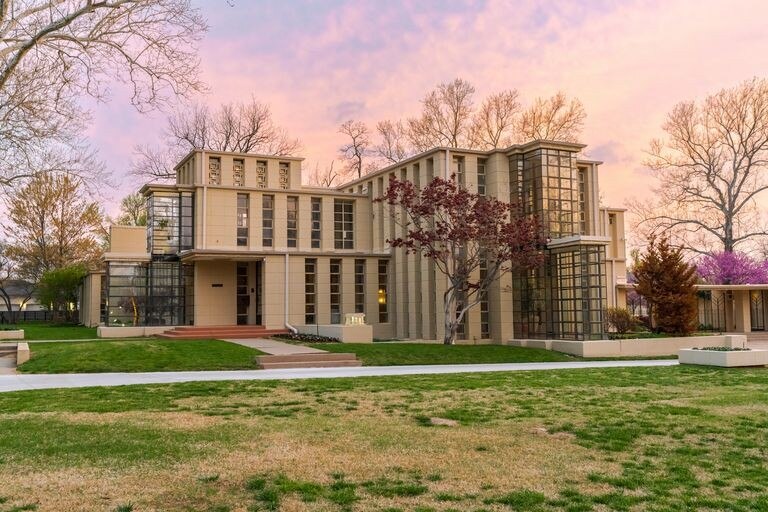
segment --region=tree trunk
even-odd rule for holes
[[[444,326],[445,330],[443,343],[446,345],[451,345],[455,344],[457,332],[457,327],[455,305],[453,298],[453,294],[445,301],[444,312],[445,317],[444,320]]]

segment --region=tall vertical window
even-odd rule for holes
[[[317,260],[313,258],[307,258],[305,261],[305,324],[317,324],[316,307],[317,303],[316,296],[317,274]]]
[[[287,196],[287,209],[286,213],[287,217],[287,246],[293,248],[297,247],[297,237],[298,215],[298,197],[294,196]]]
[[[452,172],[455,176],[456,181],[461,188],[465,187],[466,181],[464,159],[463,157],[454,156],[452,162]]]
[[[457,339],[467,339],[467,324],[468,314],[466,311],[461,321],[457,327]],[[461,311],[465,306],[467,301],[466,292],[461,291],[457,292],[456,307],[456,315],[457,319]]]
[[[354,222],[354,216],[353,212],[354,206],[354,201],[340,200],[334,200],[334,247],[337,249],[354,249],[354,232],[353,228]]]
[[[313,197],[315,198],[311,198],[311,248],[321,248],[321,233],[322,211],[322,198]]]
[[[208,179],[208,183],[212,185],[221,185],[221,159],[218,157],[209,157],[208,166],[209,166]]]
[[[192,249],[194,241],[194,194],[190,192],[173,193],[169,192],[152,192],[147,199],[147,235],[148,251],[154,254],[174,254],[180,251]]]
[[[378,260],[378,283],[377,298],[379,313],[379,323],[388,323],[388,260]]]
[[[266,188],[267,184],[267,161],[257,161],[256,168],[256,183],[258,188]]]
[[[330,324],[337,324],[341,323],[341,277],[342,259],[330,259],[330,313],[331,315]]]
[[[249,194],[237,194],[237,246],[248,246],[249,228]]]
[[[262,199],[262,245],[265,247],[273,247],[274,228],[274,195],[264,195]]]
[[[290,184],[289,181],[289,175],[290,177],[289,168],[290,168],[289,164],[285,162],[281,162],[279,165],[279,180],[280,188],[284,189],[288,189]]]
[[[244,159],[233,159],[233,182],[234,186],[241,186],[241,187],[245,185],[244,172]]]
[[[580,168],[578,172],[578,197],[579,219],[579,226],[580,234],[586,234],[586,169]]]
[[[487,288],[482,294],[480,298],[481,339],[490,339],[490,313]],[[488,272],[488,261],[484,254],[480,261],[479,272],[479,276],[481,281],[487,278]]]
[[[477,191],[478,195],[485,196],[486,194],[486,159],[478,159],[477,168]]]
[[[356,259],[354,263],[355,269],[354,279],[355,307],[355,313],[365,313],[365,279],[366,259]]]

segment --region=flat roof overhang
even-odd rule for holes
[[[754,284],[711,284],[701,283],[693,286],[698,290],[704,291],[708,290],[737,291],[757,291],[768,290],[768,283]],[[616,285],[620,288],[629,289],[635,289],[635,283],[624,283]]]
[[[610,237],[583,235],[574,235],[572,236],[564,237],[551,240],[547,245],[547,249],[556,249],[587,245],[608,245],[611,241]]]
[[[354,250],[340,251],[295,251],[297,250],[285,251],[280,249],[273,251],[236,251],[220,250],[194,249],[181,252],[179,256],[180,261],[186,263],[200,261],[257,261],[269,256],[284,256],[286,255],[298,257],[322,257],[326,256],[335,257],[362,257],[391,258],[391,254],[387,252],[355,251]]]

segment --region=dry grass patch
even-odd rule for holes
[[[737,512],[768,510],[768,467],[764,466],[768,412],[768,372],[668,368],[660,369],[614,369],[485,375],[410,377],[280,383],[202,383],[112,390],[50,391],[43,400],[35,394],[1,395],[0,477],[11,500],[30,495],[45,510],[112,510],[121,503],[134,503],[134,511],[336,511],[340,512],[526,510],[550,511],[729,510]],[[444,418],[457,423],[453,426],[432,425],[422,419]]]

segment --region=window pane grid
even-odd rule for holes
[[[330,321],[331,324],[337,324],[341,323],[341,277],[342,259],[330,259],[330,312],[331,316]]]
[[[287,196],[287,213],[286,211],[287,218],[287,246],[293,248],[297,247],[297,237],[298,215],[298,197],[294,196]]]
[[[311,248],[320,248],[321,244],[321,237],[322,207],[322,198],[311,198]]]
[[[317,324],[316,308],[317,260],[313,258],[305,259],[305,324]]]
[[[248,246],[249,230],[249,194],[237,194],[237,231],[236,235],[237,239],[236,242],[237,246]]]
[[[337,249],[354,249],[354,202],[346,200],[334,200],[334,247]]]
[[[378,260],[378,280],[377,299],[379,308],[379,323],[388,323],[388,273],[388,260]]]
[[[273,234],[274,212],[274,196],[270,195],[264,195],[262,198],[262,245],[265,247],[273,247],[273,240],[274,232]]]
[[[354,264],[355,266],[354,284],[355,300],[355,313],[365,313],[365,276],[366,260],[362,259],[356,259]]]

